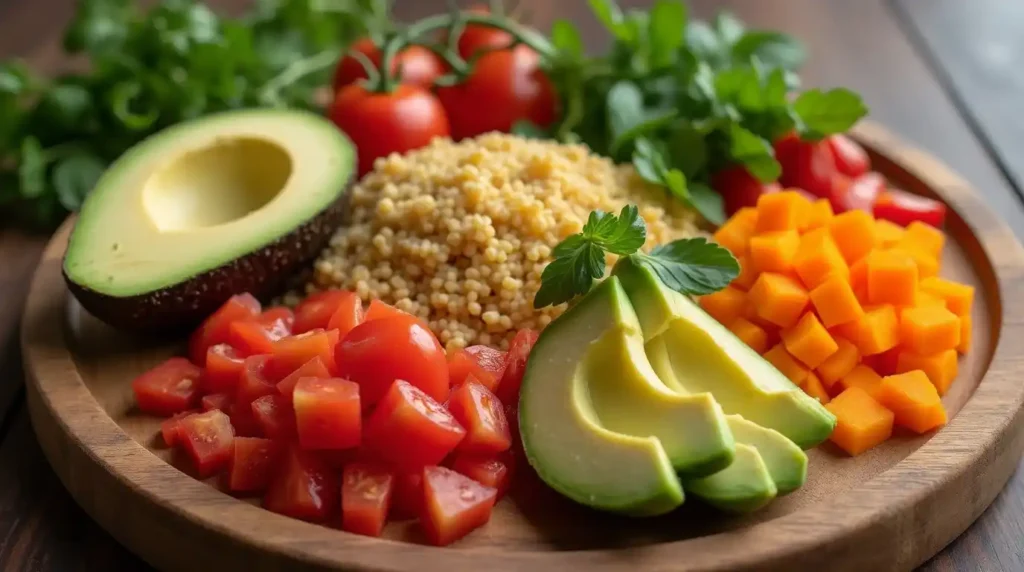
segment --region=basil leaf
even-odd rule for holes
[[[806,53],[802,44],[792,37],[783,33],[766,31],[748,31],[732,46],[732,58],[736,61],[746,62],[755,57],[766,65],[787,70],[797,70],[802,66],[806,58]]]
[[[92,191],[105,169],[104,163],[94,156],[85,154],[76,154],[67,157],[59,161],[53,169],[52,180],[60,204],[69,211],[74,211],[78,209],[87,195]]]
[[[633,82],[626,80],[621,80],[611,87],[608,93],[606,102],[608,123],[611,139],[614,141],[624,133],[644,120],[643,95],[639,87]]]
[[[774,156],[772,145],[766,140],[737,124],[732,124],[729,129],[730,149],[730,156],[737,162],[743,165],[753,175],[763,182],[771,182],[777,180],[781,173],[781,166]]]
[[[684,44],[687,18],[687,9],[685,4],[678,0],[658,0],[651,9],[648,25],[648,30],[650,50],[650,58],[652,67],[657,68],[669,65],[675,61],[679,48]]]
[[[552,24],[551,39],[554,46],[560,51],[576,59],[582,58],[584,54],[584,46],[578,30],[569,20],[559,19]]]
[[[666,286],[678,292],[690,295],[706,295],[722,289],[734,280],[739,272],[739,264],[728,250],[703,238],[691,238],[678,240],[655,247],[649,255],[634,254],[635,259],[652,270]]]
[[[815,88],[804,92],[792,103],[792,109],[798,119],[797,125],[803,138],[814,140],[831,134],[845,132],[867,113],[867,108],[858,95],[846,89],[838,88],[824,92]]]
[[[18,173],[21,195],[26,198],[33,198],[40,197],[46,189],[45,180],[46,159],[39,141],[34,136],[28,136],[22,142],[18,166]]]

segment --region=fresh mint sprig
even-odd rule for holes
[[[564,303],[589,292],[596,281],[603,278],[606,270],[605,254],[609,253],[629,257],[651,269],[667,287],[684,294],[699,295],[710,294],[727,286],[739,273],[739,264],[729,251],[703,238],[680,239],[656,247],[648,254],[639,251],[646,240],[646,226],[635,205],[626,205],[617,216],[600,211],[593,211],[580,233],[569,236],[553,249],[554,260],[546,267],[541,277],[541,287],[534,298],[534,307],[539,308]]]

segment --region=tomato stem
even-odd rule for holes
[[[340,56],[339,50],[330,48],[306,58],[293,62],[280,73],[265,83],[259,92],[261,99],[266,100],[272,99],[280,90],[296,82],[309,75],[318,73],[334,65]]]

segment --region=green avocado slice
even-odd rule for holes
[[[653,367],[665,385],[680,392],[692,394],[711,392],[726,414],[737,414],[764,427],[776,430],[804,449],[812,448],[829,437],[836,424],[836,418],[816,400],[807,395],[780,372],[687,297],[664,286],[654,273],[626,256],[616,264],[612,274],[618,277],[628,294],[642,328],[647,354]]]
[[[727,421],[737,443],[741,443],[755,447],[765,464],[780,496],[787,494],[801,487],[806,481],[808,461],[806,453],[790,440],[777,431],[760,426],[737,415],[728,415]]]
[[[722,510],[739,513],[752,512],[764,507],[776,497],[777,490],[768,468],[756,448],[748,444],[736,443],[734,461],[725,469],[707,477],[689,480],[685,484],[686,490],[711,505]]]

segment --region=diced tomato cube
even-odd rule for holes
[[[324,364],[323,360],[318,356],[308,361],[290,374],[277,384],[278,392],[290,403],[292,399],[294,388],[300,378],[306,377],[327,378],[331,377],[331,373]]]
[[[511,482],[512,470],[512,457],[509,453],[498,456],[483,456],[468,454],[458,454],[452,465],[452,469],[482,484],[496,489],[498,499],[502,498],[507,491]]]
[[[229,330],[230,326],[233,322],[257,317],[261,311],[261,303],[248,292],[233,296],[222,305],[218,310],[205,320],[191,336],[189,344],[189,354],[193,362],[201,366],[205,364],[208,348],[216,344],[228,342]]]
[[[340,489],[335,473],[314,453],[301,450],[296,443],[285,450],[263,498],[263,507],[270,511],[306,521],[321,522],[328,520],[338,506]]]
[[[423,473],[421,469],[395,473],[391,510],[391,518],[406,519],[419,517],[423,510]]]
[[[507,450],[511,445],[511,435],[502,405],[495,395],[480,383],[470,380],[456,388],[451,395],[447,408],[466,431],[465,437],[458,445],[459,452],[483,454],[496,454]]]
[[[393,473],[382,465],[363,462],[354,462],[345,466],[342,479],[341,505],[342,515],[342,529],[352,533],[375,537],[381,536],[390,506],[394,481]]]
[[[837,170],[849,177],[857,177],[868,172],[870,168],[870,161],[867,153],[864,148],[847,136],[842,134],[833,134],[825,139],[834,157]]]
[[[255,437],[263,437],[264,435],[261,427],[257,421],[253,412],[251,404],[246,404],[235,401],[230,404],[225,412],[229,415],[231,423],[234,429],[236,436]]]
[[[228,471],[227,484],[228,491],[239,493],[251,493],[263,491],[268,486],[283,449],[281,444],[270,439],[243,437],[235,437],[233,451]]]
[[[292,329],[294,334],[300,334],[317,329],[328,329],[332,317],[342,305],[347,302],[351,303],[351,298],[354,294],[346,291],[331,289],[311,294],[295,307],[295,317]]]
[[[312,330],[303,333],[284,338],[275,342],[271,358],[268,364],[267,372],[269,376],[281,380],[315,357],[319,357],[330,373],[335,371],[335,348],[338,344],[339,339],[338,332],[334,330]]]
[[[232,452],[234,433],[229,417],[220,410],[212,410],[202,413],[193,414],[181,420],[179,429],[180,441],[186,451],[189,455],[200,478],[206,478],[225,468],[230,460]]]
[[[337,330],[340,338],[343,338],[346,334],[363,321],[363,311],[362,302],[358,295],[352,292],[342,292],[343,296],[338,297],[336,308],[325,328],[329,330]]]
[[[296,423],[295,416],[290,403],[282,396],[278,394],[273,394],[260,397],[250,403],[255,422],[260,426],[262,434],[271,439],[288,439],[296,435]]]
[[[203,411],[218,410],[225,411],[231,402],[231,396],[224,393],[216,393],[203,396],[201,400],[201,406]]]
[[[181,420],[188,416],[198,412],[195,410],[188,410],[176,414],[164,420],[161,424],[161,432],[162,438],[166,446],[171,447],[177,445],[180,441],[180,436]]]
[[[206,364],[202,378],[202,388],[205,392],[212,393],[224,392],[225,393],[234,394],[241,378],[244,367],[245,357],[229,344],[224,343],[211,346],[207,351]]]
[[[247,407],[256,399],[265,395],[277,393],[275,380],[267,375],[270,356],[260,355],[246,358],[241,380],[236,391],[235,402]]]
[[[539,336],[537,331],[529,329],[522,329],[517,332],[510,345],[506,360],[506,366],[501,380],[495,393],[502,403],[507,406],[517,404],[519,400],[519,392],[526,367],[527,360],[531,351]]]
[[[369,321],[398,316],[408,316],[409,314],[377,299],[373,299],[369,304],[364,316],[364,321]]]
[[[199,399],[199,382],[201,375],[201,369],[186,359],[181,357],[173,357],[135,378],[131,383],[139,410],[149,414],[163,416],[169,416],[195,407]]]
[[[446,409],[421,390],[402,379],[393,383],[391,388],[368,419],[364,431],[365,444],[372,453],[404,470],[410,470],[425,466],[438,464],[453,450],[465,436],[466,431]]]
[[[453,352],[448,358],[450,382],[451,387],[455,387],[463,383],[471,377],[492,391],[496,389],[503,376],[506,365],[507,353],[487,346],[477,345]]]
[[[276,331],[273,326],[268,327],[255,320],[249,321],[235,321],[229,328],[229,343],[245,356],[268,354],[272,353],[274,346],[274,342],[283,337],[280,331]]]
[[[428,541],[437,546],[445,546],[465,536],[473,530],[485,524],[489,521],[497,496],[496,489],[481,484],[455,471],[444,467],[428,466],[423,469],[424,507],[421,522]]]
[[[256,321],[271,329],[278,339],[291,335],[295,320],[295,314],[291,309],[283,306],[278,306],[264,310]]]
[[[359,386],[351,381],[337,378],[323,378],[306,377],[300,379],[294,388],[293,401],[299,441],[303,448],[309,450],[331,450],[346,449],[360,444],[362,424],[359,391]]]

